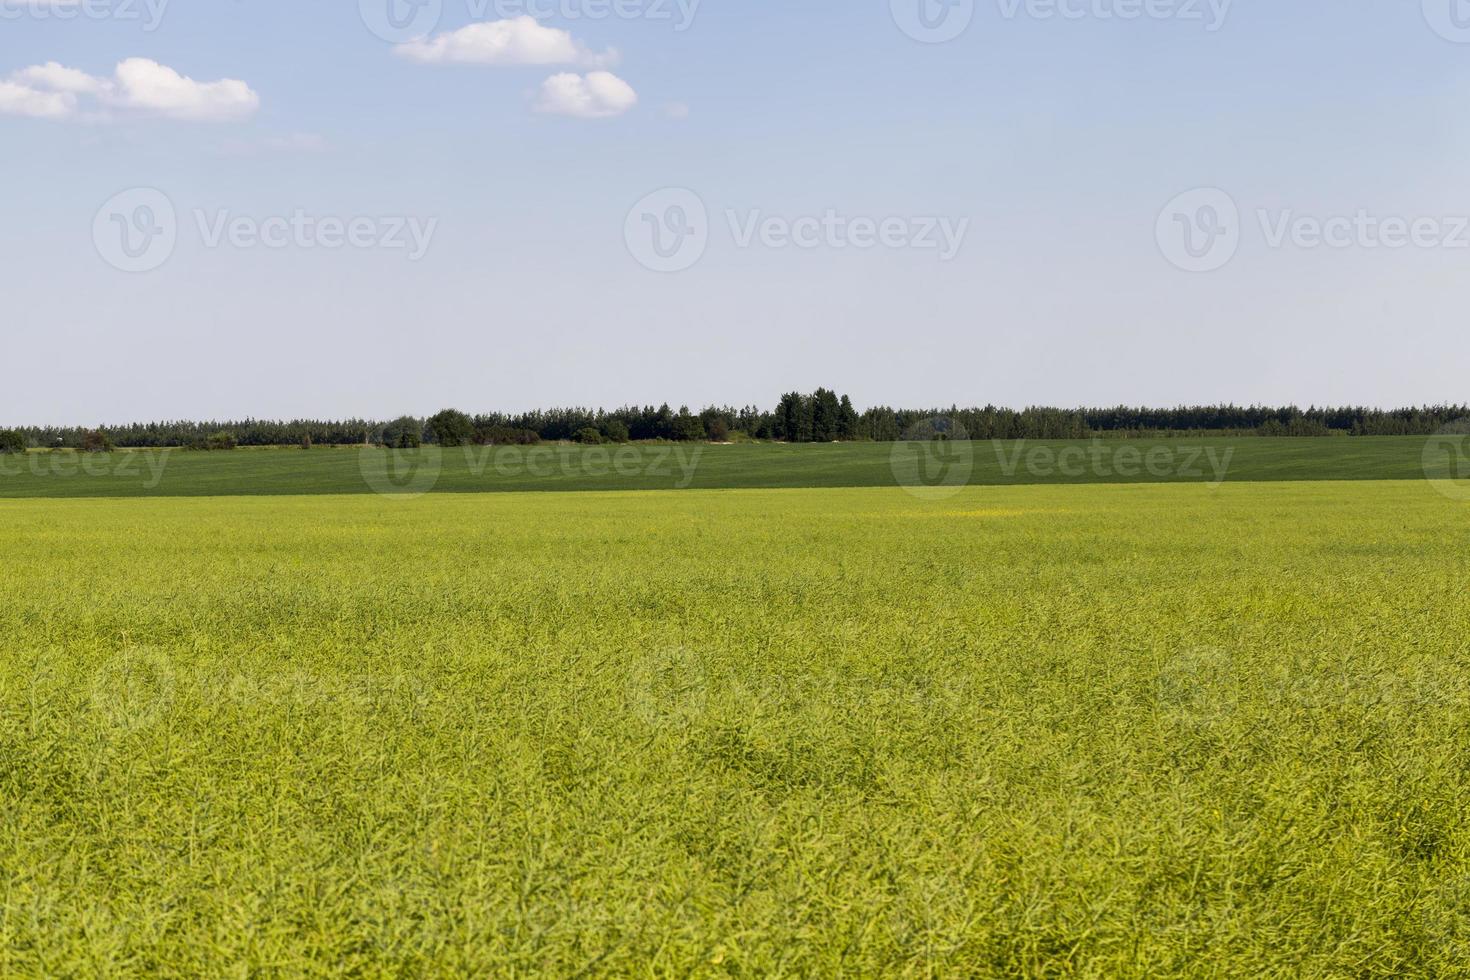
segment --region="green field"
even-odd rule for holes
[[[1470,555],[1467,504],[1417,482],[981,487],[935,502],[893,488],[632,493],[0,501],[0,593],[0,976],[602,976],[1452,976],[1470,962]],[[217,467],[277,467],[278,492],[329,455],[297,452],[180,462],[178,492],[208,493]],[[1419,465],[1397,442],[1342,441],[1383,467]],[[880,471],[865,455],[818,448],[859,471]],[[1338,445],[1304,439],[1276,455]]]
[[[681,444],[586,447],[567,445],[429,450],[397,454],[353,448],[265,449],[215,453],[155,450],[86,456],[70,452],[36,452],[0,458],[0,498],[345,494],[412,489],[419,477],[427,488],[439,492],[887,487],[906,482],[895,470],[895,453],[900,469],[913,444],[764,445]],[[975,485],[1362,480],[1413,480],[1425,476],[1425,437],[1245,438],[950,443],[952,478]],[[1446,452],[1429,453],[1430,475],[1444,474],[1454,460]],[[401,475],[401,486],[383,477]]]

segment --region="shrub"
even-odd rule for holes
[[[418,449],[422,443],[423,426],[418,419],[406,416],[395,420],[384,427],[382,441],[385,447],[393,449]]]
[[[192,451],[210,452],[217,451],[228,451],[236,449],[239,441],[229,432],[221,431],[206,437],[197,437],[191,440],[185,448]]]
[[[603,425],[603,432],[608,442],[619,443],[626,443],[630,441],[630,433],[628,427],[623,421],[616,419],[608,419]]]
[[[80,447],[83,452],[92,453],[110,452],[114,448],[112,442],[106,434],[98,430],[87,431],[82,437]]]
[[[20,432],[13,430],[0,430],[0,454],[16,454],[25,452],[27,448],[27,441]]]
[[[707,438],[707,434],[704,424],[698,417],[690,414],[688,408],[683,408],[673,422],[671,434],[671,438],[676,441],[700,441]]]
[[[466,414],[452,409],[445,409],[428,420],[427,427],[434,441],[445,448],[454,448],[469,444],[476,439],[476,431],[472,421]]]
[[[602,433],[597,429],[592,427],[588,427],[580,430],[575,437],[575,441],[584,445],[600,445],[604,441]]]
[[[514,429],[504,426],[487,426],[476,430],[475,441],[481,445],[507,446],[512,445],[533,445],[541,442],[539,434],[532,430],[520,429]]]

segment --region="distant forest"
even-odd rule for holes
[[[903,438],[943,436],[984,440],[1233,435],[1313,437],[1429,435],[1448,424],[1470,417],[1470,405],[1397,409],[1206,406],[1165,409],[1134,408],[1072,409],[1038,407],[1016,410],[995,407],[912,410],[876,407],[859,412],[848,397],[823,388],[809,394],[787,393],[773,409],[711,407],[695,413],[686,407],[562,408],[511,414],[470,415],[450,409],[428,418],[405,417],[386,422],[357,419],[337,421],[312,420],[174,421],[88,428],[24,427],[4,431],[13,446],[76,448],[120,447],[226,449],[238,446],[389,445],[525,444],[546,441],[615,442],[660,440],[717,442],[759,440],[805,443],[843,441],[893,442]]]

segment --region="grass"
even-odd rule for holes
[[[0,498],[349,494],[370,492],[391,482],[383,477],[402,469],[402,485],[412,487],[414,475],[433,477],[426,485],[439,492],[882,487],[896,486],[895,452],[900,474],[913,446],[888,444],[772,445],[686,445],[591,448],[551,445],[532,450],[516,448],[431,451],[393,458],[385,451],[350,448],[266,449],[216,453],[173,451],[124,452],[88,457],[69,452],[33,452],[21,457],[0,457]],[[1424,477],[1425,437],[1371,437],[1367,438],[1240,438],[953,444],[955,475],[978,485],[1077,484],[1159,482],[1213,482],[1220,476],[1234,482],[1325,480],[1410,480]]]
[[[591,494],[0,501],[0,632],[0,975],[611,975],[1450,976],[1470,962],[1470,555],[1465,507],[1419,482],[975,488],[932,502],[892,489]]]

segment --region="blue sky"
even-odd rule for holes
[[[93,0],[91,7],[0,0],[0,161],[10,218],[0,236],[7,380],[0,388],[0,422],[87,424],[168,417],[345,416],[656,401],[769,404],[790,388],[838,387],[861,405],[1185,403],[1205,401],[1398,404],[1467,400],[1470,281],[1467,91],[1470,39],[1445,3],[1153,0],[1144,15],[1145,0],[1056,0],[979,0],[964,32],[942,44],[905,34],[918,0],[702,0],[686,24],[677,0],[621,0],[636,16],[596,16],[598,0],[446,1],[417,49],[397,48],[370,31],[374,2],[164,3]],[[138,189],[162,193],[174,211],[172,243],[155,268],[123,272],[109,238],[140,219]],[[667,188],[693,193],[701,248],[654,272],[638,230],[670,229]],[[263,246],[294,215],[319,228],[366,219],[360,245],[326,247],[315,231]],[[1193,261],[1170,233],[1205,235],[1216,217],[1232,229]],[[428,235],[422,250],[394,247],[411,226]],[[957,249],[931,248],[942,227],[960,236]],[[888,223],[892,241],[866,242],[862,234]]]

